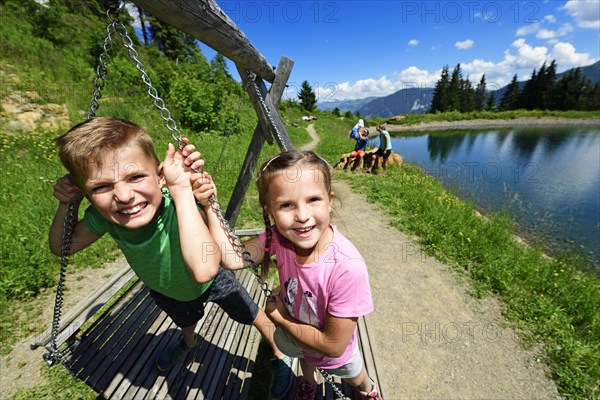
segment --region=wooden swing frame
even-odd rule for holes
[[[84,381],[104,398],[208,398],[243,399],[247,397],[260,341],[259,332],[250,326],[235,324],[217,305],[207,304],[205,317],[199,323],[200,344],[194,352],[164,375],[153,366],[156,350],[177,341],[176,328],[148,295],[148,290],[136,277],[127,264],[123,263],[116,273],[63,316],[56,345],[69,347],[69,369],[73,375]],[[294,148],[277,109],[293,67],[293,60],[282,56],[277,68],[271,66],[213,0],[132,0],[139,6],[153,15],[160,15],[163,21],[193,36],[234,62],[258,117],[258,121],[225,214],[230,226],[234,227],[264,143],[276,143],[282,150]],[[361,317],[358,324],[360,349],[368,371],[377,383],[381,394],[385,392],[373,342],[369,337],[368,317]],[[238,278],[256,303],[261,304],[266,300],[253,274],[245,270],[237,272]],[[48,347],[51,341],[51,327],[31,343],[32,350],[42,346]],[[336,379],[338,385],[347,397],[359,399],[357,393],[348,385]],[[318,398],[335,398],[330,385],[322,385],[318,392]],[[259,235],[261,230],[235,231],[238,236]],[[268,91],[264,81],[270,82],[272,87]],[[109,307],[102,307],[112,299],[114,303]],[[290,390],[289,399],[294,397],[294,390]],[[296,374],[301,374],[297,365]]]

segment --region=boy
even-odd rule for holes
[[[151,295],[159,307],[165,311],[182,331],[182,338],[175,346],[164,348],[157,361],[157,369],[165,371],[184,358],[196,343],[195,326],[204,314],[203,303],[213,301],[223,308],[232,319],[243,324],[253,324],[269,342],[277,358],[273,360],[272,391],[273,397],[282,396],[289,388],[292,378],[291,359],[279,351],[273,342],[274,327],[241,286],[233,274],[220,268],[221,253],[206,224],[204,212],[197,206],[190,183],[192,169],[201,169],[204,163],[199,152],[187,139],[182,139],[183,149],[177,150],[169,143],[164,162],[160,165],[151,139],[142,128],[128,121],[106,117],[99,117],[79,124],[57,139],[61,161],[70,173],[59,179],[53,192],[60,203],[49,232],[50,250],[60,256],[61,250],[62,227],[68,201],[77,201],[77,210],[84,196],[92,204],[86,209],[83,220],[75,219],[70,253],[75,253],[85,248],[107,233],[113,237],[138,276],[151,290]]]

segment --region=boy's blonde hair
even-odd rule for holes
[[[158,169],[159,161],[156,155],[152,139],[142,127],[126,120],[109,117],[97,117],[76,125],[67,132],[56,139],[59,149],[59,156],[63,164],[72,176],[75,183],[82,190],[86,181],[101,164],[102,159],[106,153],[123,147],[131,143],[139,147],[147,157],[155,163]]]

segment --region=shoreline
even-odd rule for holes
[[[509,128],[536,127],[595,127],[600,128],[600,118],[572,118],[550,117],[521,117],[512,119],[479,119],[452,121],[443,121],[423,122],[413,125],[398,125],[386,123],[385,126],[389,132],[434,131],[442,130],[465,129]]]

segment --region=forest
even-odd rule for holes
[[[509,85],[504,90],[500,99],[496,99],[496,93],[488,90],[485,73],[475,88],[468,78],[463,77],[460,64],[456,65],[451,74],[447,65],[443,67],[440,79],[436,82],[434,94],[429,113],[433,113],[457,111],[465,113],[475,111],[508,111],[520,109],[529,110],[568,110],[587,111],[600,110],[600,82],[594,84],[582,75],[580,68],[576,68],[568,71],[557,79],[557,64],[554,59],[548,66],[545,61],[539,70],[534,69],[529,80],[523,83],[519,82],[516,73]]]

